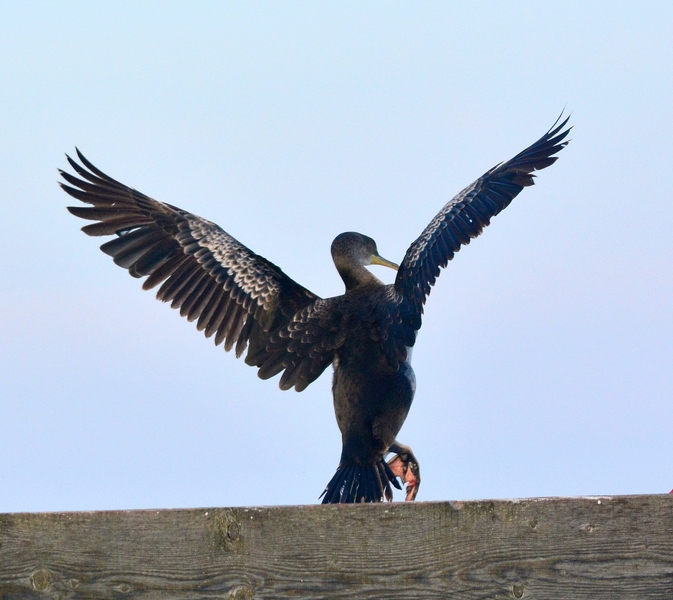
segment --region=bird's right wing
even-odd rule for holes
[[[169,303],[190,321],[197,320],[197,328],[208,337],[214,335],[216,344],[224,343],[225,351],[235,347],[239,357],[248,345],[247,363],[259,368],[259,376],[266,379],[286,370],[281,380],[281,388],[302,390],[317,377],[333,360],[335,344],[339,342],[339,316],[330,310],[326,302],[294,281],[275,265],[247,248],[215,224],[174,206],[157,201],[113,179],[95,167],[78,151],[82,166],[68,156],[68,161],[79,177],[60,171],[65,182],[60,185],[69,195],[91,206],[67,208],[75,216],[96,222],[82,228],[85,233],[94,236],[117,235],[114,239],[102,245],[100,249],[135,277],[147,277],[142,289],[150,289],[161,284],[156,298]]]
[[[568,143],[565,139],[571,128],[565,129],[568,117],[559,124],[555,123],[539,140],[511,159],[492,168],[448,202],[408,249],[396,277],[395,288],[402,297],[408,312],[408,323],[415,331],[421,327],[422,307],[442,268],[451,260],[460,247],[479,235],[490,219],[504,209],[523,188],[534,184],[533,171],[546,168],[557,160],[556,154]]]

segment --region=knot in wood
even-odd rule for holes
[[[31,583],[35,590],[45,592],[49,590],[51,582],[50,578],[50,574],[48,570],[44,569],[40,569],[31,574]]]
[[[227,534],[228,538],[232,541],[236,541],[239,537],[240,533],[240,526],[237,521],[233,520],[228,523],[227,530]]]
[[[214,521],[216,537],[216,544],[220,549],[225,550],[240,551],[242,547],[242,542],[241,535],[242,529],[238,518],[234,511],[226,509],[215,517]]]
[[[585,523],[579,526],[579,528],[581,532],[586,533],[591,533],[593,532],[595,528],[593,524],[589,523]]]
[[[253,591],[249,586],[241,585],[234,588],[229,592],[228,597],[232,600],[251,600],[254,596]]]

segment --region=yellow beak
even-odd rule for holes
[[[373,255],[371,260],[371,264],[375,265],[379,265],[388,267],[396,271],[399,269],[398,265],[378,255]]]

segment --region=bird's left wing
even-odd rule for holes
[[[281,382],[281,387],[303,389],[332,362],[337,327],[332,322],[333,315],[317,296],[294,281],[275,265],[247,248],[215,224],[174,206],[157,201],[112,179],[89,162],[78,150],[81,165],[69,157],[68,161],[79,177],[60,170],[66,183],[59,183],[67,193],[90,206],[67,207],[73,215],[96,222],[82,228],[85,233],[94,236],[117,235],[115,239],[103,244],[100,249],[135,277],[147,277],[142,287],[147,290],[160,284],[157,299],[168,302],[190,321],[197,320],[197,328],[208,337],[214,335],[216,344],[224,343],[225,351],[234,348],[239,357],[250,343],[247,363],[259,368],[259,377],[268,378],[284,370],[292,371]]]
[[[423,305],[442,268],[446,266],[458,250],[480,234],[491,218],[507,207],[523,188],[534,184],[533,171],[546,168],[557,160],[556,154],[568,143],[565,139],[571,128],[564,129],[569,118],[557,123],[536,142],[511,159],[492,168],[448,202],[408,249],[396,276],[395,289],[402,295],[409,325],[415,330],[420,328]]]

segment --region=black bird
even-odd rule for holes
[[[80,163],[66,157],[79,177],[60,170],[66,183],[59,183],[67,193],[91,207],[68,207],[73,215],[96,222],[81,228],[90,236],[117,236],[100,247],[135,278],[147,277],[142,287],[147,290],[161,284],[156,296],[191,321],[197,320],[197,329],[240,356],[248,347],[245,363],[258,368],[258,376],[265,380],[282,372],[279,388],[302,391],[332,363],[334,408],[344,444],[338,469],[323,493],[323,503],[375,502],[392,499],[391,484],[401,490],[397,477],[406,483],[407,500],[415,499],[420,481],[418,462],[409,448],[395,441],[414,397],[415,379],[409,357],[421,324],[424,303],[439,274],[462,245],[468,244],[523,188],[534,184],[534,171],[553,165],[568,133],[567,118],[514,158],[495,166],[449,201],[408,249],[400,267],[379,256],[374,240],[356,232],[341,233],[331,245],[332,258],[346,288],[345,295],[322,299],[292,280],[280,268],[247,248],[215,224],[179,208],[155,200],[116,181],[96,168],[77,150]],[[385,285],[365,267],[374,263],[398,269],[395,284]],[[388,453],[397,453],[389,463],[384,460]]]

